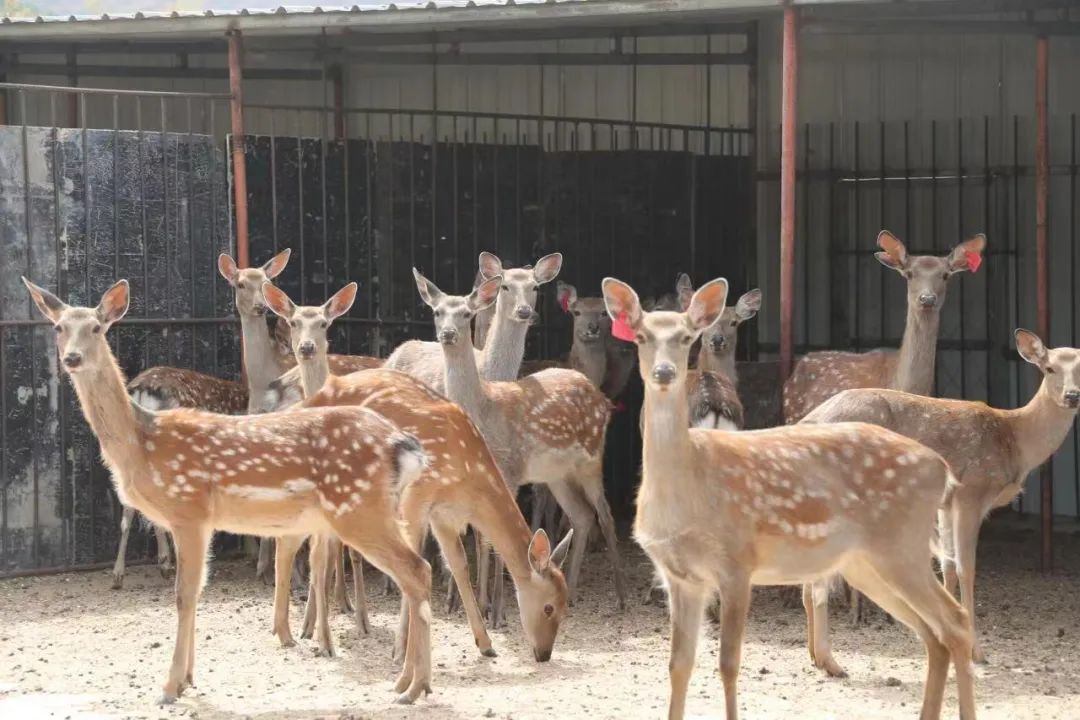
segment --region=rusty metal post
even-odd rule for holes
[[[1036,112],[1036,218],[1037,327],[1039,335],[1047,344],[1050,340],[1048,245],[1048,201],[1049,179],[1048,136],[1048,39],[1041,35],[1036,42],[1036,80],[1035,84]],[[1050,573],[1053,569],[1053,488],[1052,459],[1041,468],[1040,476],[1041,482],[1041,570]]]
[[[334,136],[336,140],[341,140],[346,137],[345,128],[345,116],[343,108],[344,104],[344,82],[343,75],[344,73],[342,65],[336,64],[331,68],[330,73],[333,91],[333,118]]]
[[[793,305],[794,291],[796,168],[798,39],[797,10],[789,5],[784,9],[782,68],[781,204],[780,239],[780,354],[781,376],[785,381],[791,373],[793,362]]]
[[[245,139],[243,116],[242,69],[242,39],[240,31],[232,30],[228,32],[228,62],[229,70],[233,174],[236,223],[237,263],[242,269],[249,266],[249,258],[248,213],[246,179],[246,164],[244,151]]]

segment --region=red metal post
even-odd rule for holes
[[[245,138],[243,117],[242,68],[242,38],[239,30],[231,30],[228,34],[228,57],[230,90],[233,178],[236,221],[237,263],[241,269],[249,266],[249,250],[248,217],[245,156],[244,151]]]
[[[1048,191],[1049,177],[1047,100],[1048,96],[1048,41],[1046,37],[1038,37],[1036,48],[1036,80],[1035,85],[1036,107],[1036,218],[1037,327],[1039,335],[1046,343],[1050,341],[1048,246]],[[1049,461],[1041,468],[1041,567],[1044,572],[1051,572],[1053,568],[1053,486],[1052,465]]]
[[[796,9],[790,5],[785,8],[783,24],[781,162],[780,277],[780,361],[782,378],[786,380],[791,373],[793,362],[793,304],[794,292],[796,172],[798,33]]]

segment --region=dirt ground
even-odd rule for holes
[[[664,716],[667,697],[668,622],[665,610],[640,602],[652,571],[646,558],[629,542],[624,546],[635,596],[628,611],[619,613],[602,553],[588,556],[584,585],[563,629],[551,663],[536,664],[527,650],[513,609],[508,626],[492,634],[499,657],[482,659],[475,650],[463,613],[448,616],[439,590],[434,625],[434,693],[409,709],[392,705],[390,646],[397,601],[375,592],[375,576],[369,577],[373,634],[358,638],[349,616],[336,614],[332,620],[339,653],[334,660],[312,657],[312,640],[282,650],[270,632],[271,589],[254,581],[252,569],[242,561],[215,561],[198,616],[196,687],[169,708],[154,705],[170,659],[175,629],[175,608],[170,584],[152,567],[132,567],[124,590],[112,591],[105,571],[0,581],[0,718],[197,718],[208,719],[363,718],[515,718],[651,718]],[[978,626],[990,663],[978,669],[977,700],[981,717],[1017,720],[1080,718],[1080,536],[1058,533],[1058,571],[1048,578],[1037,573],[1037,544],[1034,530],[1008,522],[984,529],[978,580]],[[853,629],[842,606],[833,610],[835,653],[852,675],[844,680],[828,679],[808,665],[802,610],[785,608],[776,588],[756,589],[740,675],[739,700],[743,718],[914,718],[918,713],[924,669],[923,651],[912,633],[875,615],[870,625]],[[723,717],[723,696],[717,672],[717,628],[704,629],[688,706],[689,717]],[[955,687],[949,683],[945,717],[956,717]],[[302,607],[294,594],[292,625],[297,633]]]

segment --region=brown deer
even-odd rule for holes
[[[1017,350],[1023,359],[1041,369],[1044,381],[1027,406],[1014,410],[999,410],[978,402],[931,398],[892,390],[861,389],[844,391],[825,402],[804,418],[801,424],[858,421],[883,426],[920,442],[943,455],[960,482],[950,505],[941,512],[942,564],[946,587],[955,592],[958,579],[961,599],[973,622],[976,550],[980,523],[991,510],[1008,504],[1021,492],[1028,474],[1048,460],[1061,445],[1073,425],[1080,402],[1080,350],[1072,348],[1048,349],[1036,335],[1020,328],[1015,334]],[[824,582],[804,587],[812,661],[831,675],[842,676],[844,672],[832,656],[828,633],[828,588]],[[972,655],[977,663],[985,660],[976,640]]]
[[[795,424],[817,406],[840,391],[853,388],[890,388],[927,396],[933,391],[937,339],[941,309],[944,303],[949,279],[957,273],[976,270],[981,263],[987,238],[980,234],[959,244],[947,256],[911,256],[902,242],[889,232],[882,230],[876,241],[882,251],[875,254],[880,263],[902,275],[907,281],[907,316],[904,334],[899,350],[880,349],[862,353],[832,351],[811,353],[798,361],[783,390],[783,411],[785,424]]]
[[[433,309],[436,335],[445,355],[446,396],[460,405],[479,427],[512,493],[525,484],[546,483],[570,521],[575,534],[569,561],[568,584],[572,603],[590,530],[597,516],[614,570],[619,607],[625,607],[625,585],[613,519],[603,491],[602,460],[610,403],[579,371],[551,368],[514,382],[490,382],[483,379],[474,360],[468,325],[477,312],[495,302],[506,282],[501,275],[488,279],[466,297],[446,295],[414,268],[417,289],[426,304]],[[497,597],[492,615],[497,623],[501,610],[501,564],[497,558],[495,572]],[[481,560],[481,586],[485,563]]]
[[[159,366],[145,370],[128,383],[127,390],[133,400],[148,410],[160,410],[187,407],[222,414],[244,414],[247,404],[247,392],[242,383],[222,379],[187,369]],[[133,508],[124,505],[121,523],[121,534],[117,556],[113,569],[112,589],[122,589],[126,569],[126,550],[132,523],[136,514]],[[158,565],[163,576],[167,576],[172,570],[172,560],[167,532],[162,528],[153,525],[157,544]]]
[[[728,283],[720,278],[696,290],[686,312],[644,312],[632,287],[609,277],[603,283],[604,298],[617,331],[632,334],[638,347],[640,374],[645,387],[645,427],[642,477],[633,534],[662,575],[670,593],[671,639],[669,719],[682,719],[705,603],[717,592],[722,600],[720,668],[729,720],[737,718],[736,686],[745,624],[753,584],[800,584],[837,572],[915,630],[927,647],[928,669],[921,719],[939,718],[950,661],[955,665],[962,719],[975,718],[971,626],[966,612],[938,582],[931,568],[931,539],[941,499],[956,488],[944,459],[919,443],[882,428],[864,424],[806,425],[743,433],[690,429],[685,395],[689,351],[695,339],[723,313]]]
[[[120,499],[172,533],[177,549],[176,589],[178,613],[177,641],[161,701],[172,702],[193,682],[196,607],[205,578],[207,551],[214,531],[281,536],[333,532],[396,579],[409,606],[410,631],[405,666],[396,685],[400,702],[411,702],[430,688],[430,567],[407,543],[397,522],[397,493],[418,477],[428,459],[418,441],[369,409],[353,407],[320,408],[253,416],[227,416],[186,409],[152,412],[132,402],[125,391],[124,378],[105,337],[108,329],[128,311],[129,284],[122,279],[107,290],[96,308],[68,306],[51,293],[23,279],[34,302],[56,329],[58,354],[94,432]]]
[[[295,306],[283,291],[269,284],[263,290],[270,308],[291,323],[300,373],[290,371],[272,385],[271,393],[278,393],[279,400],[288,402],[292,386],[299,382],[307,399],[302,406],[359,405],[372,409],[417,437],[432,461],[403,494],[400,504],[408,535],[417,547],[431,526],[458,586],[478,650],[487,657],[495,654],[470,583],[461,534],[468,524],[476,529],[506,561],[518,591],[522,625],[537,660],[548,661],[567,606],[567,587],[559,568],[570,545],[570,533],[553,551],[543,530],[530,536],[523,518],[478,430],[460,407],[439,396],[416,379],[396,371],[383,370],[362,372],[342,377],[330,377],[326,361],[326,331],[333,319],[324,307]],[[300,350],[305,342],[313,343],[314,351],[304,355]],[[398,640],[407,637],[404,614]],[[316,619],[321,628],[326,623],[326,616]],[[274,608],[287,614],[287,605]],[[277,617],[288,624],[286,614]]]

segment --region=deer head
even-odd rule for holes
[[[443,293],[436,285],[421,274],[417,269],[413,268],[414,278],[419,292],[424,302],[433,310],[437,342],[447,346],[456,346],[461,340],[470,338],[469,327],[470,323],[475,314],[488,307],[497,300],[501,288],[505,288],[505,281],[502,275],[496,275],[479,284],[468,296],[454,296]]]
[[[604,280],[602,285],[605,303],[613,324],[624,323],[633,333],[639,356],[639,371],[646,387],[664,392],[683,388],[686,378],[690,348],[696,339],[710,326],[718,320],[724,310],[728,287],[726,279],[717,279],[703,285],[693,294],[685,312],[662,311],[646,312],[642,308],[636,292],[627,284],[610,277]]]
[[[537,662],[547,662],[550,658],[560,625],[567,612],[568,602],[568,589],[561,568],[567,554],[573,534],[572,528],[553,551],[545,531],[541,528],[534,533],[528,549],[528,556],[531,572],[527,581],[517,582],[516,591],[523,628]]]
[[[64,369],[70,374],[97,369],[110,362],[111,350],[105,338],[108,328],[126,314],[129,304],[129,286],[127,280],[119,280],[103,294],[96,308],[69,306],[54,295],[23,277],[22,279],[39,311],[52,323],[57,334],[56,348]]]
[[[610,333],[610,322],[603,299],[598,297],[579,297],[574,286],[560,281],[557,284],[557,299],[564,311],[572,316],[574,327],[574,338],[584,343],[591,343],[603,341],[604,337]]]
[[[754,317],[760,309],[762,297],[760,289],[753,289],[742,295],[734,306],[726,307],[717,322],[704,331],[702,338],[702,347],[707,351],[712,353],[718,359],[723,359],[734,355],[737,346],[738,330],[739,325]],[[684,310],[688,307],[692,294],[687,298]]]
[[[218,269],[223,278],[233,287],[236,307],[240,317],[254,318],[266,316],[267,307],[263,294],[263,286],[278,276],[285,269],[291,253],[291,249],[285,249],[276,255],[259,268],[251,268],[239,269],[233,259],[227,254],[221,254],[218,259]]]
[[[498,257],[488,252],[482,252],[479,257],[479,271],[485,280],[498,276],[502,278],[502,284],[496,311],[499,315],[518,322],[533,322],[536,315],[535,307],[538,287],[555,279],[561,269],[562,259],[561,253],[553,253],[540,258],[534,266],[505,269]]]
[[[287,294],[269,282],[263,282],[262,293],[269,308],[288,324],[291,347],[298,362],[303,363],[325,357],[328,347],[327,332],[331,323],[350,309],[355,299],[358,287],[356,282],[350,283],[337,292],[321,306],[298,306],[293,303]]]
[[[878,236],[877,242],[882,251],[875,253],[875,257],[885,266],[895,270],[906,278],[908,291],[908,308],[928,312],[940,310],[944,302],[948,280],[956,273],[976,269],[981,261],[986,242],[985,235],[979,234],[959,244],[947,256],[909,256],[904,244],[891,233],[883,229]]]
[[[1048,349],[1037,335],[1024,329],[1017,329],[1014,334],[1017,350],[1023,359],[1039,368],[1043,375],[1044,389],[1058,406],[1074,410],[1080,408],[1080,350],[1069,348]]]

